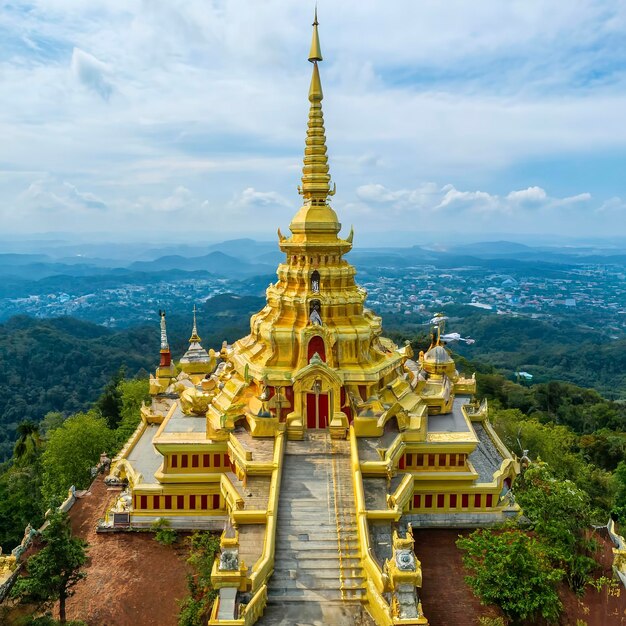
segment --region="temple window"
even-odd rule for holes
[[[210,467],[211,466],[210,459],[210,454],[203,454],[203,467],[206,468]]]
[[[424,503],[425,508],[432,508],[433,497],[432,494],[426,494],[424,500],[425,498],[425,505]]]
[[[481,494],[475,494],[474,499],[474,507],[476,508],[480,508],[481,506]]]
[[[467,494],[462,494],[462,508],[468,508],[469,506],[469,495]]]
[[[181,468],[187,468],[188,466],[188,455],[184,454],[182,454],[181,457]]]
[[[200,498],[200,509],[203,510],[207,510],[208,508],[208,496],[206,495],[201,495]]]
[[[319,293],[320,289],[320,275],[319,273],[316,269],[311,275],[311,291],[315,293]]]
[[[415,495],[414,494],[414,498],[413,505],[414,503],[414,508],[419,509],[421,506],[421,495],[419,494]]]
[[[196,506],[196,496],[194,495],[190,495],[189,498],[189,507],[191,510],[195,510]]]
[[[184,503],[184,496],[182,495],[178,495],[177,498],[177,509],[182,510],[185,508]]]
[[[492,507],[493,503],[493,495],[491,494],[487,494],[486,497],[486,501],[485,506],[488,508]]]
[[[456,508],[457,506],[457,495],[455,494],[450,494],[450,508]]]
[[[159,509],[160,507],[160,496],[153,496],[153,509]]]
[[[164,507],[166,509],[171,509],[172,507],[172,497],[171,495],[167,495],[163,497],[165,502]]]
[[[178,455],[172,455],[171,458],[171,467],[173,468],[177,468],[178,466]]]
[[[437,508],[444,508],[445,504],[445,495],[443,494],[438,494],[437,497]]]
[[[214,467],[219,468],[221,465],[221,455],[219,454],[214,454]]]
[[[322,325],[321,311],[321,304],[319,300],[312,300],[310,303],[309,319],[312,324],[317,325]]]
[[[192,457],[192,467],[194,468],[198,468],[199,466],[199,455],[197,454],[193,454]]]
[[[141,495],[140,498],[140,509],[144,510],[148,509],[148,502],[147,498],[149,498],[145,495]]]

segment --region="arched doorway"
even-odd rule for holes
[[[325,348],[325,344],[323,338],[318,335],[314,335],[309,341],[307,349],[307,363],[311,363],[310,362],[313,356],[317,353],[322,361],[326,362]]]

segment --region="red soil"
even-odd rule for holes
[[[87,577],[75,587],[75,595],[67,601],[67,619],[82,619],[92,626],[176,626],[178,607],[177,600],[187,596],[186,574],[190,571],[185,562],[185,548],[162,546],[154,540],[152,533],[113,533],[95,534],[97,520],[103,516],[109,502],[116,494],[108,491],[101,477],[92,484],[89,492],[77,501],[70,511],[73,532],[91,544],[88,551],[89,560],[86,569]]]
[[[468,573],[462,565],[461,554],[454,543],[460,534],[467,535],[469,531],[441,529],[414,529],[416,553],[422,564],[423,586],[421,594],[424,612],[431,626],[476,626],[479,617],[502,615],[493,607],[482,606],[463,579]],[[626,590],[619,584],[609,593],[605,587],[599,592],[590,587],[580,599],[566,586],[562,585],[559,591],[564,608],[559,624],[563,626],[577,626],[577,619],[580,626],[626,626]],[[601,562],[601,568],[595,574],[596,579],[602,575],[612,579],[612,543],[607,539],[595,534],[596,539],[600,544],[600,550],[596,557]],[[529,622],[527,626],[539,626]]]

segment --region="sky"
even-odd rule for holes
[[[123,0],[56,0],[0,3],[0,224],[3,238],[53,232],[85,237],[209,242],[242,235],[271,240],[279,226],[285,232],[298,206],[311,66],[307,61],[314,3],[300,0]],[[347,231],[354,224],[356,243],[418,243],[447,236],[473,239],[559,237],[573,240],[626,237],[626,0],[461,0],[319,1],[323,105],[331,172],[338,193],[331,201]]]

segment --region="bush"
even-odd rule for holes
[[[159,518],[152,524],[151,528],[155,533],[155,540],[161,544],[168,546],[174,544],[177,539],[177,534],[175,530],[171,528],[170,522],[164,518]]]
[[[562,606],[557,593],[556,586],[563,576],[563,572],[554,568],[547,557],[543,546],[537,541],[518,530],[495,532],[487,530],[477,530],[467,537],[457,540],[457,546],[464,551],[463,562],[473,575],[464,578],[483,604],[494,604],[500,607],[507,617],[515,622],[525,623],[541,617],[548,622],[554,622],[558,619]]]

